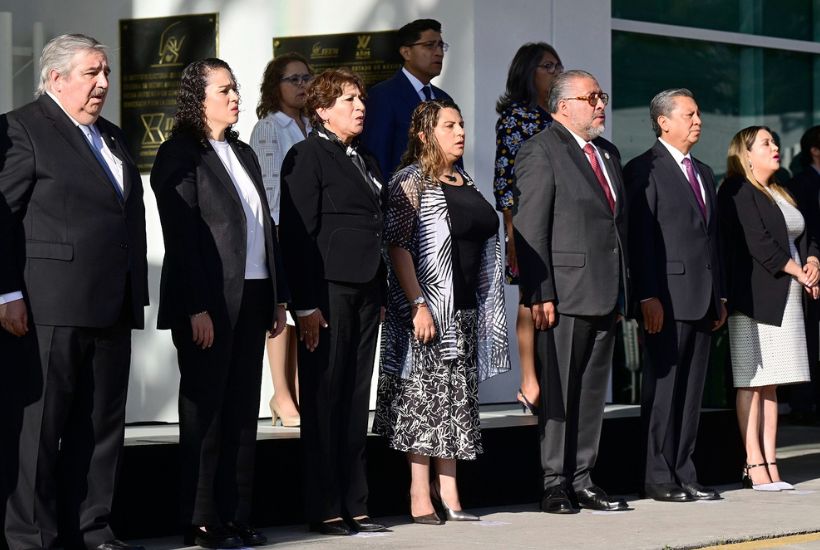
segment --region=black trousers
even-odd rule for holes
[[[380,316],[381,294],[378,279],[364,284],[327,283],[326,294],[320,298],[320,308],[328,324],[328,329],[322,329],[318,347],[312,353],[300,342],[298,349],[298,363],[300,386],[301,436],[304,451],[306,515],[309,522],[319,522],[339,516],[355,517],[366,514],[368,492],[365,457],[370,388]]]
[[[697,482],[697,476],[692,457],[697,437],[704,386],[708,367],[711,343],[713,315],[708,315],[699,321],[677,321],[665,317],[662,331],[656,334],[644,334],[648,359],[642,374],[642,421],[645,432],[646,451],[645,458],[645,484]]]
[[[20,374],[20,394],[15,398],[20,416],[19,454],[13,458],[17,465],[16,484],[6,506],[5,531],[8,544],[12,550],[55,547],[59,538],[65,548],[93,548],[115,536],[108,525],[123,442],[125,407],[130,365],[131,327],[129,307],[123,307],[123,317],[111,328],[97,328],[33,325],[32,330],[20,343],[28,372]]]
[[[172,338],[177,349],[180,374],[179,407],[181,470],[181,518],[184,525],[218,524],[229,521],[247,522],[250,516],[257,427],[265,337],[273,318],[273,294],[269,280],[245,280],[240,310],[234,327],[224,315],[214,314],[214,341],[212,347],[204,350],[194,344],[189,321],[172,330]]]
[[[541,410],[539,418],[544,489],[562,485],[577,491],[593,485],[590,475],[597,458],[606,394],[612,362],[615,338],[616,315],[614,311],[606,316],[580,316],[560,315],[558,324],[554,328],[544,331],[536,331],[536,361],[541,373]]]

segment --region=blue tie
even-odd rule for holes
[[[433,99],[431,86],[429,84],[424,86],[423,86],[422,90],[423,94],[425,97],[425,101],[429,101]]]
[[[93,126],[82,126],[81,130],[86,141],[89,147],[106,174],[114,188],[120,201],[124,200],[123,192],[119,185],[108,164],[103,157],[101,152],[102,144],[102,139]],[[88,135],[83,129],[84,127],[88,132]]]

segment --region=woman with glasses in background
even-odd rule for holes
[[[270,212],[278,230],[280,199],[280,173],[283,160],[289,149],[295,144],[305,139],[312,128],[304,110],[308,84],[314,77],[306,59],[297,53],[286,53],[270,61],[265,69],[256,113],[259,120],[251,133],[250,144],[259,159]],[[298,382],[296,360],[296,334],[292,317],[288,313],[288,325],[282,334],[267,339],[267,349],[274,394],[270,401],[272,423],[276,425],[278,417],[283,427],[297,427],[301,424],[297,399],[298,391]]]
[[[510,65],[506,85],[506,92],[499,98],[496,107],[499,117],[496,127],[496,151],[494,189],[497,210],[503,213],[506,247],[506,280],[508,284],[518,285],[518,270],[513,232],[512,217],[516,199],[514,166],[516,154],[523,143],[550,125],[552,120],[547,108],[548,99],[555,77],[563,72],[563,66],[556,50],[546,42],[526,43],[518,49]],[[519,304],[516,326],[519,352],[521,377],[517,398],[526,412],[536,415],[540,393],[534,358],[534,328],[530,308]]]

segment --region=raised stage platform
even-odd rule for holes
[[[476,462],[459,462],[459,483],[462,503],[467,509],[537,502],[541,493],[541,483],[537,418],[522,413],[520,407],[507,404],[481,406],[482,433],[485,452]],[[169,536],[180,532],[178,521],[178,425],[127,426],[125,452],[114,507],[114,527],[119,536],[128,539]],[[262,419],[259,425],[256,464],[253,523],[260,527],[301,523],[303,512],[301,446],[298,429],[274,427]],[[630,494],[639,492],[641,476],[641,434],[639,406],[609,405],[606,410],[598,461],[594,474],[595,482],[612,494]],[[739,481],[744,455],[733,410],[705,410],[702,414],[695,460],[703,484],[722,484]],[[369,510],[374,517],[406,514],[409,473],[403,454],[388,449],[380,436],[370,436],[368,443],[368,464],[370,488]]]

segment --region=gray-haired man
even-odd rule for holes
[[[134,548],[116,539],[108,524],[123,439],[125,406],[130,362],[131,329],[143,327],[143,308],[147,301],[145,216],[140,176],[117,127],[100,117],[108,89],[109,66],[104,47],[94,39],[83,35],[61,35],[48,42],[41,56],[41,83],[36,100],[3,116],[0,154],[0,193],[7,208],[0,208],[0,326],[30,350],[23,364],[9,365],[6,373],[18,387],[22,421],[18,456],[7,457],[18,464],[16,486],[6,506],[5,533],[11,550],[54,547],[59,539],[63,547],[114,550]]]

